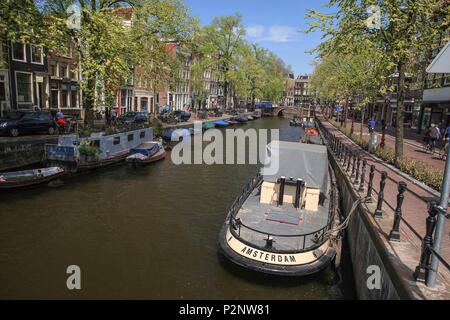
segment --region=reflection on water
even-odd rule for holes
[[[238,267],[222,258],[218,253],[218,234],[230,205],[243,186],[258,172],[258,166],[175,166],[168,160],[136,170],[120,165],[67,179],[62,187],[51,189],[47,187],[30,190],[0,193],[0,298],[133,298],[156,299],[330,299],[330,289],[335,283],[335,272],[330,268],[312,277],[289,279],[262,275]],[[291,128],[288,121],[274,118],[268,118],[247,124],[246,127],[265,128],[281,128],[281,140],[299,141],[301,128]],[[82,271],[82,292],[69,292],[66,288],[66,268],[70,265],[79,265]]]

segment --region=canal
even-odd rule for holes
[[[174,166],[170,159],[144,168],[134,169],[123,166],[108,168],[67,179],[62,186],[0,193],[0,298],[13,298],[142,299],[319,299],[353,298],[344,284],[344,295],[338,295],[336,273],[332,267],[312,277],[289,279],[261,275],[240,268],[223,259],[218,253],[218,234],[230,205],[241,189],[259,170],[258,166],[243,165],[223,166]],[[299,141],[302,133],[300,128],[290,127],[287,119],[265,118],[248,124],[241,128],[280,128],[280,140]],[[82,290],[74,293],[66,289],[66,268],[71,265],[79,265],[82,273]]]

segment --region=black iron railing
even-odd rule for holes
[[[370,174],[366,180],[365,174],[361,179],[358,191],[364,190],[367,183],[367,196],[360,191],[361,197],[365,196],[368,200],[373,199],[377,204],[377,208],[373,216],[378,219],[385,219],[383,206],[388,207],[394,214],[394,219],[393,226],[388,238],[392,242],[400,241],[400,227],[402,223],[422,242],[422,252],[419,264],[414,275],[415,280],[421,282],[426,281],[428,271],[431,269],[431,256],[434,255],[449,272],[450,270],[450,264],[439,254],[433,248],[436,218],[439,208],[436,203],[421,196],[413,190],[409,189],[405,182],[400,182],[389,176],[386,172],[378,170],[373,164],[370,170]],[[354,168],[356,162],[362,151],[360,147],[350,142],[341,147],[343,142],[341,134],[337,135],[330,132],[316,116],[316,123],[319,130],[332,155],[336,160],[339,165],[342,164],[343,172],[349,174],[351,181],[355,174],[355,168],[350,176],[349,170],[352,163]],[[419,200],[428,205],[429,216],[426,220],[426,233],[425,238],[421,236],[419,231],[411,225],[403,215],[402,208],[403,204],[407,199],[407,194]],[[397,203],[394,205],[388,202],[385,198],[384,190],[388,181],[396,183],[398,187]],[[380,185],[378,191],[374,187],[374,177],[377,172],[380,176]],[[377,197],[375,200],[372,193],[375,193]],[[340,158],[344,158],[342,163]]]
[[[259,174],[250,182],[244,187],[239,197],[234,202],[230,209],[228,216],[230,226],[230,230],[234,237],[243,243],[254,248],[273,253],[284,254],[295,254],[314,250],[322,246],[328,239],[326,238],[327,232],[333,228],[336,211],[336,187],[334,177],[331,172],[332,178],[332,185],[330,189],[329,197],[330,209],[327,224],[319,230],[305,234],[301,234],[287,235],[265,232],[249,226],[244,223],[237,216],[244,203],[255,189],[263,182],[263,177]],[[260,246],[245,239],[242,235],[243,231],[252,232],[261,235],[261,240],[266,242],[266,246]],[[287,250],[277,248],[273,246],[281,239],[297,239],[297,244],[294,248]]]

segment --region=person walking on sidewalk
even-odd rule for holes
[[[434,153],[435,151],[436,146],[436,142],[441,139],[441,134],[438,127],[434,124],[431,125],[430,134],[430,144],[431,152]]]
[[[445,131],[443,135],[443,139],[444,147],[441,153],[441,159],[445,161],[447,158],[448,153],[448,149],[450,145],[450,125]]]

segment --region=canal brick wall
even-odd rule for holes
[[[12,138],[3,138],[0,142],[0,172],[12,170],[18,168],[36,164],[43,162],[45,159],[45,144],[57,143],[59,137],[55,136],[26,136],[28,137]]]
[[[348,240],[354,275],[355,285],[357,293],[358,299],[367,300],[388,300],[413,299],[402,284],[388,258],[383,246],[371,225],[372,221],[369,221],[370,214],[366,208],[362,205],[357,208],[350,221],[346,234]],[[330,158],[332,166],[335,172],[338,186],[341,192],[341,209],[344,216],[349,213],[354,203],[359,199],[360,195],[356,193],[351,183],[333,156],[331,154]],[[370,290],[367,285],[368,275],[367,271],[370,266],[379,266],[382,275],[381,282],[381,290]]]

